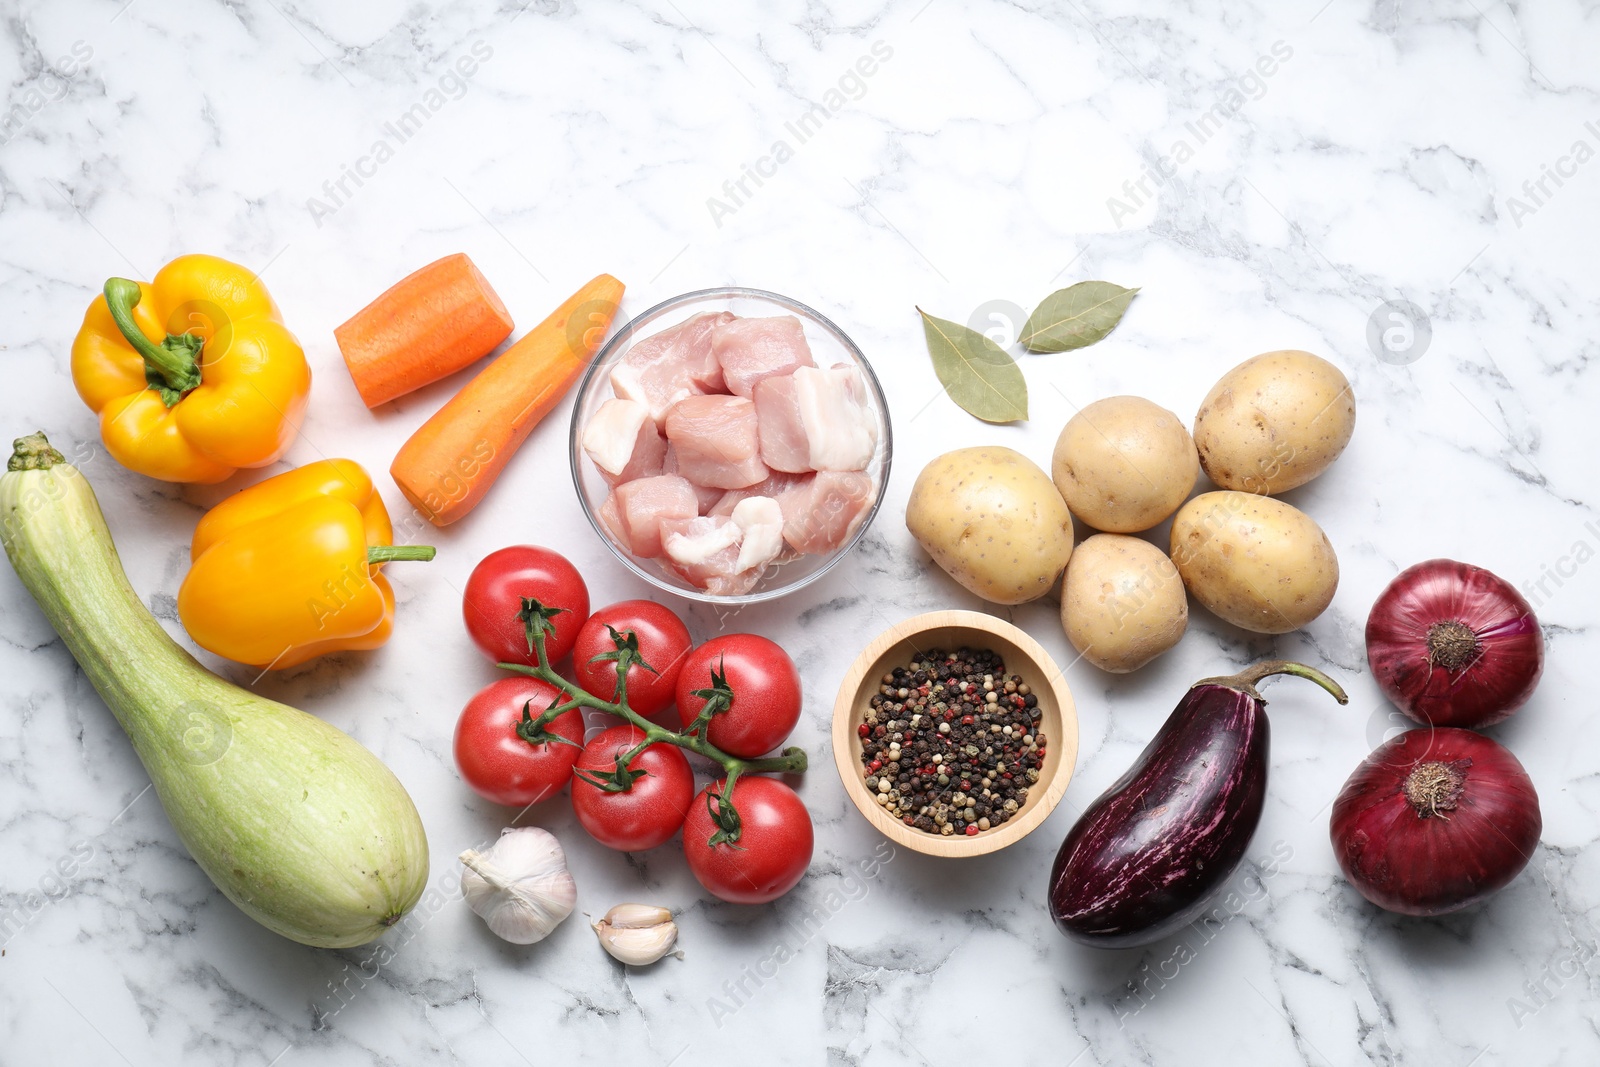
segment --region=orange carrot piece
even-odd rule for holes
[[[466,254],[458,253],[435,261],[405,277],[333,332],[362,400],[371,409],[449,375],[488,354],[512,333],[513,321],[504,304]]]
[[[500,355],[416,431],[403,446],[390,467],[392,476],[408,500],[437,527],[458,520],[477,505],[532,429],[554,408],[583,372],[604,338],[625,290],[622,282],[604,273],[587,283],[546,319]]]

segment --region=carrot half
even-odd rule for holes
[[[477,505],[533,428],[554,408],[583,372],[606,335],[624,292],[623,283],[604,273],[582,287],[548,317],[493,361],[414,433],[403,446],[390,467],[392,476],[408,500],[437,527],[459,520]]]
[[[513,321],[504,304],[467,255],[459,253],[435,261],[405,277],[333,332],[361,398],[370,409],[449,375],[489,353],[512,333]]]

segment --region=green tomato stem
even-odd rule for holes
[[[565,693],[569,700],[558,707],[563,711],[578,707],[590,708],[617,716],[643,732],[645,738],[628,756],[624,766],[651,744],[666,743],[693,752],[720,764],[726,777],[737,779],[740,774],[801,772],[807,769],[808,761],[805,751],[796,747],[787,748],[778,756],[755,759],[743,759],[723,752],[702,737],[669,730],[642,717],[626,704],[626,675],[619,673],[616,701],[607,701],[594,696],[558,674],[549,666],[544,644],[544,633],[535,633],[535,651],[540,663],[535,666],[505,662],[497,664],[500,668],[539,679]],[[552,707],[539,718],[549,716],[558,709]]]

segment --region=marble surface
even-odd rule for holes
[[[854,336],[889,383],[898,451],[884,512],[852,559],[800,595],[728,617],[688,607],[697,635],[735,626],[781,639],[800,664],[809,697],[797,738],[815,762],[802,788],[819,833],[810,876],[774,907],[722,906],[698,890],[675,847],[624,857],[587,842],[562,800],[527,813],[566,841],[586,911],[634,898],[680,909],[684,960],[624,973],[576,918],[531,950],[499,944],[453,894],[456,855],[507,817],[459,783],[447,746],[459,707],[494,674],[461,633],[458,592],[476,559],[507,542],[540,541],[581,562],[598,603],[643,593],[583,523],[566,474],[564,410],[538,430],[478,512],[436,535],[436,563],[392,568],[401,600],[396,638],[378,653],[333,657],[254,684],[351,732],[393,767],[418,802],[431,840],[433,893],[378,949],[313,951],[266,933],[224,900],[182,850],[125,738],[8,568],[0,567],[0,910],[13,917],[0,960],[0,1062],[256,1065],[705,1061],[742,1052],[779,1063],[914,1064],[1045,1056],[1060,1064],[1589,1064],[1600,1058],[1595,961],[1600,899],[1600,733],[1585,667],[1597,661],[1596,375],[1600,11],[1579,2],[1006,3],[774,4],[764,14],[705,2],[313,5],[296,0],[9,0],[0,24],[0,261],[5,437],[42,427],[83,468],[99,494],[136,589],[181,641],[173,605],[194,521],[228,489],[181,489],[132,475],[106,456],[68,377],[66,354],[83,308],[109,274],[145,277],[176,253],[210,250],[259,268],[308,351],[316,377],[309,415],[285,462],[349,455],[377,471],[459,378],[367,413],[342,367],[330,330],[402,274],[444,253],[469,251],[525,327],[600,270],[627,281],[629,313],[686,290],[731,283],[771,288],[813,304]],[[1253,353],[1290,346],[1319,351],[1346,370],[1359,401],[1357,436],[1335,468],[1287,497],[1322,523],[1342,559],[1333,607],[1300,634],[1253,638],[1198,610],[1180,647],[1131,678],[1072,665],[1083,749],[1066,801],[1033,836],[999,855],[959,864],[889,850],[848,804],[830,762],[827,733],[833,694],[856,649],[889,624],[924,609],[982,606],[919,556],[899,517],[920,464],[954,443],[1006,443],[1044,462],[1063,420],[1099,396],[1136,391],[1188,417],[1221,372]],[[1436,921],[1405,921],[1370,908],[1340,880],[1327,840],[1327,806],[1351,768],[1395,724],[1365,667],[1360,631],[1370,601],[1401,566],[1440,554],[1480,563],[1530,589],[1550,638],[1547,675],[1529,707],[1494,733],[1526,763],[1543,797],[1543,846],[1525,874],[1483,909]],[[1323,666],[1353,693],[1344,710],[1291,680],[1273,687],[1274,783],[1225,923],[1137,951],[1099,952],[1070,945],[1047,924],[1042,898],[1049,859],[1077,813],[1128,765],[1192,680],[1271,652]],[[913,307],[998,330],[1057,286],[1090,277],[1143,287],[1123,325],[1098,348],[1022,359],[1034,402],[1027,425],[979,425],[938,393]],[[1000,610],[1072,663],[1050,602]],[[202,657],[242,684],[254,673]]]

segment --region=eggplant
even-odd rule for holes
[[[1215,892],[1237,869],[1261,818],[1269,767],[1269,725],[1257,684],[1271,675],[1290,674],[1313,680],[1343,704],[1349,701],[1339,684],[1312,667],[1275,659],[1259,663],[1234,676],[1203,679],[1193,685],[1136,762],[1074,825],[1057,854],[1049,880],[1049,905],[1052,918],[1063,934],[1085,944],[1106,948],[1133,947],[1161,939],[1189,923],[1206,908]]]

